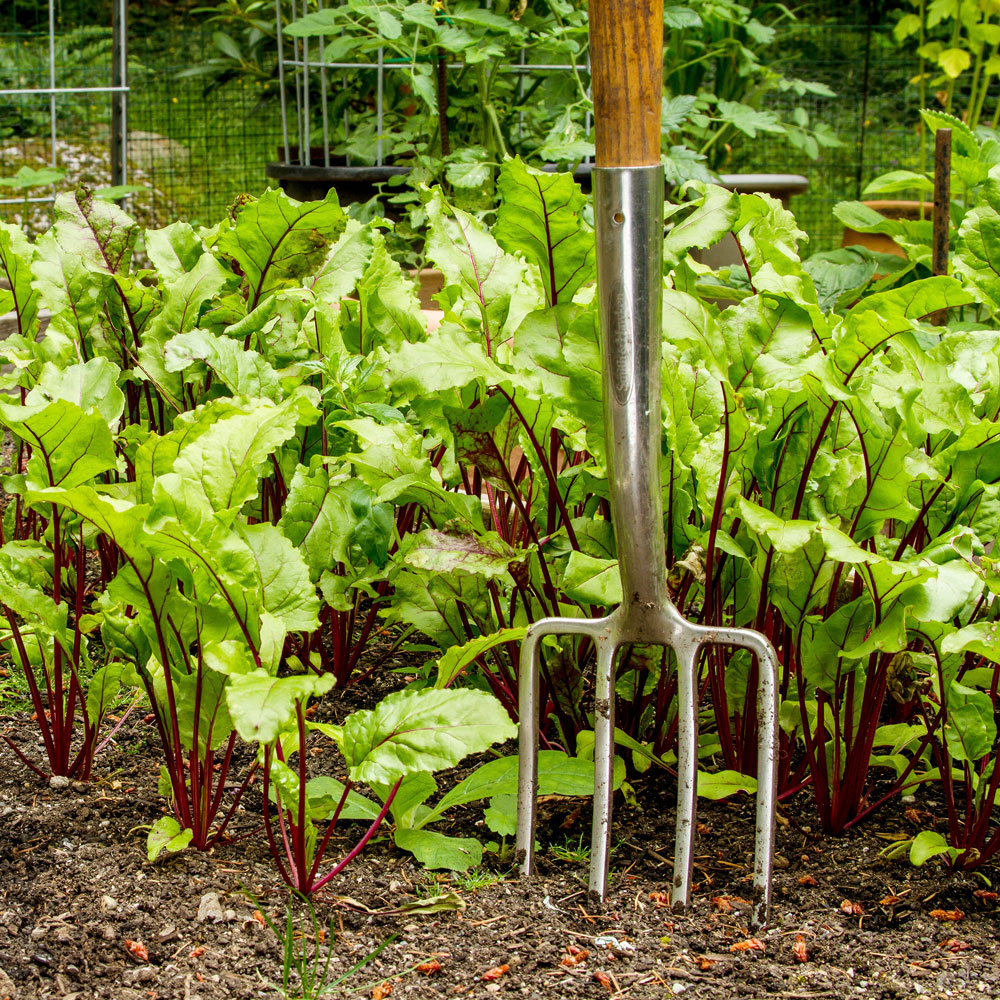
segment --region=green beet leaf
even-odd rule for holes
[[[606,607],[611,607],[622,602],[622,588],[617,559],[602,559],[574,550],[570,554],[563,577],[562,585],[568,597],[581,602]]]
[[[154,823],[147,837],[147,857],[150,862],[155,861],[161,852],[176,853],[185,849],[192,840],[193,832],[190,828],[182,830],[177,820],[169,816],[163,816]]]
[[[319,600],[301,552],[283,533],[279,527],[266,522],[242,527],[242,534],[256,558],[263,601],[263,610],[281,622],[286,631],[311,631],[318,628]]]
[[[0,291],[0,314],[11,311],[16,314],[17,334],[32,342],[37,334],[39,301],[39,292],[32,285],[31,262],[37,252],[20,228],[6,223],[0,223],[0,273],[6,280],[10,291]]]
[[[953,681],[949,690],[947,705],[947,718],[944,725],[944,733],[947,746],[953,760],[972,762],[977,762],[993,749],[997,734],[993,703],[989,695]]]
[[[497,646],[511,642],[519,643],[527,633],[527,627],[515,627],[502,629],[488,636],[478,636],[459,646],[452,646],[437,661],[438,668],[434,687],[439,688],[446,688],[458,677],[478,658]]]
[[[510,253],[521,253],[530,262],[539,268],[548,306],[571,301],[577,290],[595,277],[595,233],[581,218],[586,199],[571,174],[546,172],[527,166],[517,157],[502,165],[498,184],[501,200],[494,234],[499,245]]]
[[[447,792],[424,819],[424,824],[434,821],[452,807],[491,798],[498,809],[508,796],[516,796],[518,780],[518,756],[509,756],[490,761],[482,765]],[[579,757],[572,757],[561,750],[541,750],[538,755],[538,795],[593,796],[594,784],[594,761]],[[619,788],[625,776],[624,765],[620,758],[616,757],[613,784],[614,789]]]
[[[63,399],[23,406],[0,402],[0,423],[31,446],[33,451],[27,467],[27,483],[34,488],[57,487],[71,489],[86,483],[102,473],[115,468],[116,458],[112,436],[105,419],[99,413],[83,411],[78,405]]]
[[[331,819],[343,795],[344,787],[342,783],[328,776],[322,775],[311,779],[307,783],[307,807],[311,819],[315,822]],[[377,818],[379,811],[378,803],[353,791],[349,791],[339,817],[346,820],[363,820],[371,822]],[[293,808],[293,800],[285,797],[288,808]],[[278,762],[272,760],[272,770]],[[297,776],[294,781],[297,788]],[[282,790],[283,797],[286,791]]]
[[[298,465],[291,481],[279,527],[304,558],[313,580],[317,580],[325,570],[332,570],[337,563],[348,563],[354,520],[349,494],[355,486],[345,478],[333,476],[325,466],[309,469]]]
[[[215,335],[203,329],[194,329],[189,332],[177,335],[167,342],[164,349],[164,361],[167,372],[183,372],[187,381],[191,381],[193,370],[202,367],[231,391],[235,396],[264,397],[277,403],[283,398],[285,386],[279,373],[257,352],[243,350],[239,342],[231,338]]]
[[[446,574],[405,568],[392,576],[394,599],[387,616],[387,621],[411,624],[443,649],[466,642],[468,638],[466,626],[470,615],[476,620],[490,621],[488,584],[484,577],[467,573]]]
[[[144,239],[146,253],[160,277],[166,283],[171,283],[194,268],[205,251],[201,239],[189,223],[178,221],[160,229],[150,229],[145,232]]]
[[[717,772],[698,772],[697,779],[697,795],[712,800],[719,800],[731,797],[739,792],[755,793],[757,789],[757,780],[753,777],[734,771],[728,770]]]
[[[266,399],[246,400],[244,413],[225,415],[181,451],[174,464],[174,471],[202,492],[212,510],[217,512],[236,511],[257,494],[260,467],[277,448],[295,435],[297,427],[315,422],[319,414],[316,408],[314,391],[301,389],[277,405]]]
[[[400,691],[388,696],[374,709],[353,713],[335,733],[347,763],[352,780],[390,784],[407,774],[418,771],[432,772],[457,765],[467,755],[485,750],[494,744],[514,737],[518,730],[494,696],[479,691],[425,689]]]
[[[102,357],[96,357],[86,362],[61,368],[49,362],[43,366],[39,382],[27,395],[25,401],[29,405],[64,400],[74,404],[87,413],[96,412],[102,416],[112,430],[116,429],[125,405],[124,396],[117,383],[120,373],[119,367]]]
[[[404,829],[396,829],[395,838],[396,846],[413,854],[424,867],[430,869],[443,869],[461,872],[480,864],[482,860],[483,847],[479,841],[473,838],[460,838],[448,836],[439,832],[425,829]]]
[[[283,191],[270,189],[259,198],[243,206],[232,227],[219,238],[219,248],[238,262],[249,287],[249,309],[256,308],[269,291],[301,281],[321,264],[329,247],[344,231],[346,217],[333,190],[320,202],[299,203],[288,197]]]
[[[318,300],[338,303],[350,293],[365,271],[373,250],[373,228],[369,225],[364,225],[353,219],[348,219],[344,234],[330,247],[328,254],[317,272],[306,281],[306,287],[311,289]]]
[[[447,205],[437,187],[427,207],[430,227],[427,243],[427,255],[444,273],[448,285],[457,285],[471,312],[478,316],[486,353],[492,353],[501,341],[513,295],[521,280],[524,266],[517,258],[505,252],[481,222],[466,212]]]
[[[740,212],[739,200],[736,195],[716,185],[694,185],[702,191],[702,197],[693,210],[669,229],[664,244],[664,257],[669,262],[679,258],[693,248],[703,249],[713,245],[734,228]]]
[[[231,676],[226,689],[226,700],[235,728],[242,738],[250,742],[272,743],[292,717],[298,705],[311,697],[319,696],[332,688],[335,679],[330,675],[300,675],[277,678],[261,669],[250,673]]]
[[[913,840],[910,847],[909,858],[911,864],[915,866],[921,866],[933,857],[948,854],[953,858],[961,852],[951,847],[941,834],[930,831],[921,831]]]

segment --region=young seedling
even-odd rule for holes
[[[336,938],[335,921],[332,915],[325,927],[321,923],[315,906],[309,898],[293,891],[289,892],[285,905],[285,919],[280,926],[249,891],[244,891],[269,929],[279,940],[282,950],[282,979],[280,990],[286,1000],[313,1000],[333,994],[339,987],[376,958],[380,953],[397,939],[398,935],[393,935],[341,975],[331,979],[330,968],[335,949],[334,945]]]

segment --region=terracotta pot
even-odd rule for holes
[[[411,270],[410,274],[418,283],[418,293],[421,309],[427,311],[439,311],[440,307],[434,298],[444,287],[444,274],[436,268],[424,268],[417,270]]]
[[[875,210],[890,219],[916,221],[920,219],[923,208],[923,218],[930,218],[931,208],[929,203],[910,200],[886,199],[864,201],[863,204]],[[905,258],[907,253],[889,236],[879,233],[861,233],[849,228],[845,228],[841,246],[862,246],[876,252],[896,255]]]

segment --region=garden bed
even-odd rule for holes
[[[586,860],[572,855],[589,842],[589,802],[551,797],[541,809],[539,877],[525,883],[494,859],[469,876],[428,873],[384,839],[374,842],[332,885],[333,894],[318,905],[321,920],[335,925],[331,980],[392,938],[383,951],[342,986],[360,996],[401,996],[557,996],[647,998],[680,995],[691,998],[768,997],[994,997],[1000,994],[996,903],[979,875],[946,875],[932,863],[919,869],[879,858],[887,834],[915,832],[902,802],[853,835],[818,839],[813,816],[796,800],[781,808],[772,928],[757,936],[764,950],[732,951],[752,937],[748,929],[753,820],[751,800],[704,805],[695,859],[696,893],[690,914],[676,917],[663,905],[671,880],[673,781],[666,775],[649,774],[637,786],[641,811],[619,803],[614,833],[613,875],[606,905],[587,899]],[[259,783],[229,843],[205,855],[189,851],[152,865],[145,860],[145,828],[162,814],[166,801],[155,791],[160,759],[154,727],[137,719],[101,757],[95,782],[52,788],[30,776],[5,746],[0,753],[0,967],[14,983],[13,999],[201,1000],[280,997],[281,943],[254,915],[259,905],[283,928],[285,898],[258,830]],[[455,891],[465,909],[425,915],[398,910]],[[19,728],[20,716],[7,716],[3,729]],[[957,923],[939,918],[957,909],[964,916]]]

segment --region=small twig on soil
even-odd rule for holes
[[[190,949],[194,942],[192,941],[186,941],[181,944],[171,956],[171,960],[176,960],[185,950]]]
[[[834,991],[822,991],[820,992],[811,992],[807,993],[799,992],[784,992],[771,994],[772,997],[782,1000],[816,1000],[816,998],[831,997],[837,995]]]
[[[25,847],[12,852],[15,856],[27,853],[31,853],[47,841],[45,837],[41,837],[31,842]]]

